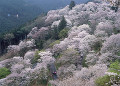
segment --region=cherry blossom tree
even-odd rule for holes
[[[106,40],[103,44],[103,46],[101,50],[102,53],[110,52],[114,54],[118,53],[120,50],[120,34],[116,34],[118,35],[113,35],[106,39]]]
[[[113,26],[111,22],[105,21],[107,22],[101,22],[97,25],[96,30],[96,32],[98,32],[102,30],[103,31],[104,31],[109,35],[111,35],[113,32]]]

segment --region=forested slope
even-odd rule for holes
[[[120,8],[116,11],[111,9],[111,4],[99,0],[99,3],[89,2],[90,3],[76,5],[72,2],[69,6],[67,6],[62,9],[52,10],[48,12],[46,16],[44,16],[44,22],[42,27],[36,26],[30,31],[25,40],[20,41],[18,45],[11,45],[7,47],[7,53],[0,57],[0,63],[0,85],[3,86],[7,85],[14,86],[18,85],[23,86],[120,86]],[[1,72],[5,71],[3,74]]]

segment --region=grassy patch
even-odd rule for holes
[[[97,86],[112,86],[108,84],[109,85],[105,84],[108,83],[110,80],[110,76],[106,75],[102,77],[98,77],[100,78],[96,79],[95,83],[96,85]]]
[[[118,77],[120,76],[116,75],[116,76],[111,75],[111,76],[106,75],[102,77],[100,77],[97,79],[95,81],[96,86],[110,86],[114,84],[112,83],[116,83],[118,86],[120,84],[117,84],[118,83],[120,79]]]
[[[120,74],[120,70],[119,72],[120,68],[120,63],[117,59],[116,61],[110,64],[110,67],[109,72],[111,72],[115,73]]]
[[[9,69],[5,68],[0,68],[0,79],[4,78],[10,74],[11,73]]]

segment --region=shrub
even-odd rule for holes
[[[93,47],[95,52],[99,52],[102,46],[102,43],[98,41],[98,43],[97,41]]]
[[[4,78],[10,74],[11,73],[9,69],[5,68],[0,68],[0,79]]]
[[[88,66],[85,59],[87,58],[83,58],[82,63],[83,68],[84,67],[88,67]]]
[[[38,55],[40,51],[36,51],[35,56],[32,60],[31,58],[31,63],[33,64],[37,63],[38,59],[40,59],[40,55]]]
[[[44,40],[39,39],[35,41],[36,48],[41,49],[43,49],[43,46]]]
[[[68,36],[68,33],[69,29],[65,28],[64,29],[60,31],[59,36],[59,38],[64,38]]]

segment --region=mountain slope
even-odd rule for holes
[[[106,84],[109,86],[119,86],[120,84],[119,82],[120,80],[119,76],[120,72],[120,23],[120,9],[116,12],[110,8],[110,4],[105,2],[99,3],[90,2],[86,4],[81,4],[77,5],[70,10],[68,5],[62,9],[52,10],[48,12],[44,22],[46,25],[40,28],[36,27],[32,28],[31,32],[27,35],[27,39],[22,41],[17,45],[11,45],[7,47],[8,51],[6,55],[2,57],[8,58],[0,62],[0,68],[4,67],[10,70],[12,74],[4,74],[5,77],[0,78],[0,85],[2,86],[9,85],[14,86],[18,85],[26,86],[24,85],[33,86],[48,86],[46,85],[58,86],[106,86]]]

